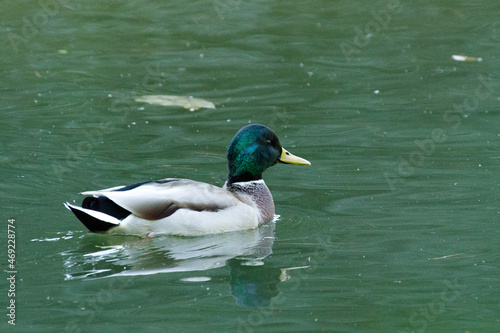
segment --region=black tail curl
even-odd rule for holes
[[[120,220],[124,219],[131,214],[131,212],[123,208],[115,203],[111,200],[106,197],[101,196],[99,197],[87,197],[83,200],[82,204],[82,208],[85,208],[101,212],[114,217]]]
[[[107,198],[102,196],[100,197],[86,197],[82,203],[82,208],[93,210],[112,216],[120,220],[122,220],[132,213]],[[118,225],[116,224],[104,221],[86,212],[66,205],[84,225],[90,232],[101,233],[105,232]]]

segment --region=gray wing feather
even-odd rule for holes
[[[188,209],[198,211],[216,211],[242,203],[232,193],[224,189],[206,183],[194,181],[186,179],[165,179],[163,180],[143,183],[136,186],[122,186],[96,191],[83,192],[84,195],[105,196],[117,204],[139,217],[150,220],[160,219],[171,215],[179,209]]]

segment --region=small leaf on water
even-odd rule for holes
[[[197,110],[201,108],[206,108],[215,109],[215,105],[213,103],[203,99],[198,98],[194,98],[191,96],[183,96],[161,95],[146,95],[134,99],[138,102],[144,102],[149,104],[167,106],[180,106],[191,111]]]

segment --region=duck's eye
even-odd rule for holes
[[[266,140],[266,141],[269,145],[271,142],[271,140]]]

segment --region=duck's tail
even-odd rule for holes
[[[65,207],[72,211],[79,220],[88,228],[90,232],[102,233],[107,231],[112,228],[117,226],[122,222],[117,218],[100,211],[95,210],[72,205],[67,202],[64,203]]]

